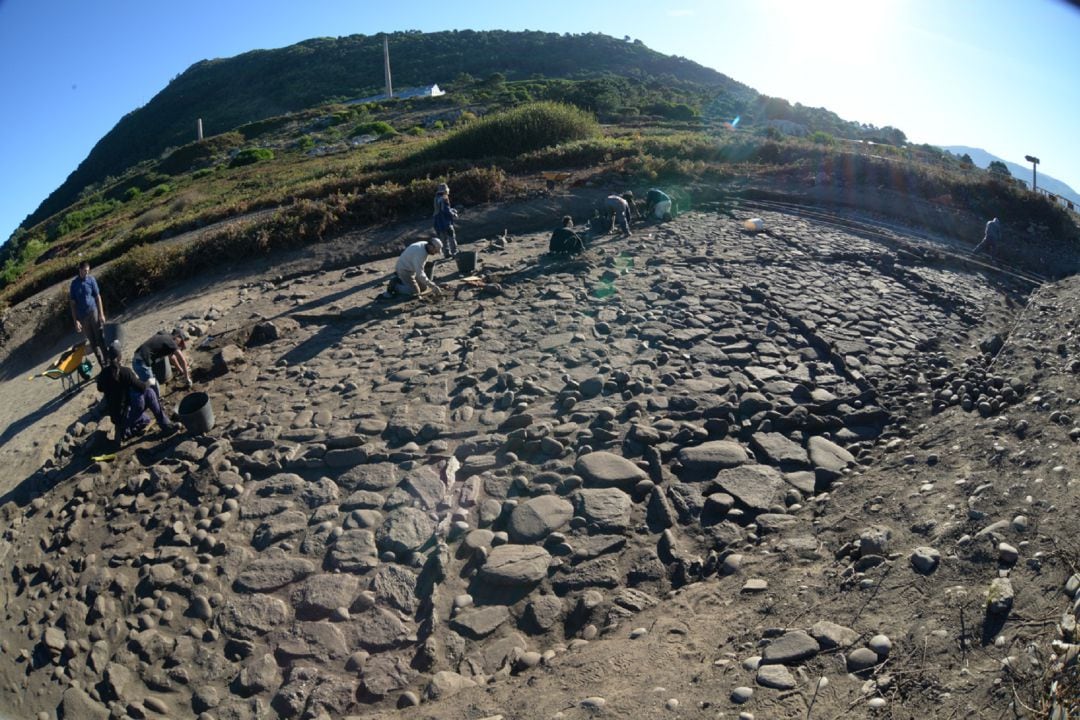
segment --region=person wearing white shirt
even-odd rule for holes
[[[438,237],[411,243],[401,254],[396,263],[395,274],[391,279],[386,295],[391,296],[398,294],[418,296],[425,290],[430,288],[436,295],[442,295],[442,290],[428,275],[425,267],[429,262],[432,256],[437,256],[442,252],[443,246],[442,241]]]

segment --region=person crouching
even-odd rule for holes
[[[561,226],[554,230],[549,241],[549,255],[576,255],[585,251],[584,243],[581,237],[573,230],[574,224],[572,217],[568,215],[563,217]]]
[[[395,271],[395,275],[391,277],[385,296],[403,295],[410,296],[420,296],[424,290],[430,289],[436,296],[442,296],[442,289],[432,280],[426,267],[443,249],[442,241],[436,237],[416,242],[406,247],[397,260]]]
[[[163,435],[171,434],[176,428],[174,423],[170,422],[162,410],[157,393],[154,388],[141,380],[131,368],[122,366],[120,360],[121,353],[119,343],[114,341],[106,350],[108,364],[98,376],[97,388],[104,396],[107,411],[114,427],[114,442],[118,447],[124,440],[144,434],[150,422],[147,411],[153,414]]]

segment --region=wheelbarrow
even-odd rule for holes
[[[554,190],[557,184],[561,182],[564,182],[572,177],[572,172],[544,171],[540,173],[546,182],[546,186],[548,190]]]
[[[43,372],[37,375],[31,375],[28,379],[33,380],[39,377],[43,377],[55,380],[60,380],[62,387],[65,391],[72,391],[85,382],[90,380],[93,367],[92,361],[86,355],[86,341],[72,346],[66,350]]]

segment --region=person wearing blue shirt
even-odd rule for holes
[[[78,275],[70,284],[70,306],[76,331],[84,334],[101,368],[105,367],[104,342],[103,330],[106,320],[99,288],[95,278],[89,273],[90,263],[84,260],[78,265]]]
[[[438,186],[434,202],[433,227],[436,235],[442,243],[444,257],[449,258],[456,256],[458,252],[454,222],[459,213],[451,206],[448,184],[442,182]]]

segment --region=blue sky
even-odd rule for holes
[[[0,0],[0,92],[4,108],[0,149],[0,240],[4,240],[84,159],[97,141],[128,113],[145,104],[174,77],[199,60],[228,57],[250,50],[282,47],[308,38],[403,30],[491,29],[593,32],[636,38],[659,52],[680,55],[717,70],[764,93],[831,110],[846,119],[901,128],[912,142],[980,147],[1022,165],[1026,154],[1041,157],[1039,169],[1080,190],[1080,10],[1060,0],[653,0],[523,3],[331,0]]]

